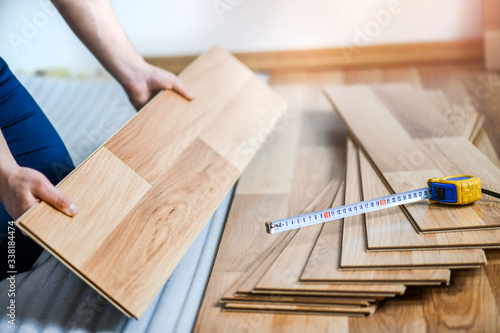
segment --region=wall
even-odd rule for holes
[[[339,47],[355,45],[442,41],[480,38],[482,33],[481,0],[266,0],[111,0],[120,21],[133,43],[141,54],[150,56],[192,54],[201,52],[214,44],[218,44],[232,51],[249,51]],[[0,0],[0,55],[6,59],[14,70],[31,70],[47,68],[66,68],[74,72],[93,72],[101,67],[68,28],[48,0]]]

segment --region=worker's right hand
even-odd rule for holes
[[[36,203],[41,200],[44,201],[62,212],[70,216],[75,216],[78,212],[76,205],[71,202],[69,198],[56,189],[50,181],[40,172],[36,170],[16,165],[11,167],[7,172],[3,171],[0,177],[0,200],[11,217],[15,220]]]

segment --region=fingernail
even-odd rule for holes
[[[73,216],[77,214],[78,213],[78,209],[75,204],[72,203],[69,207],[69,208],[65,210],[65,213],[70,216]]]

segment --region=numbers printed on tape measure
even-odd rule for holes
[[[275,233],[299,228],[325,222],[344,218],[360,214],[409,203],[431,198],[429,188],[424,188],[392,195],[381,198],[370,200],[316,212],[274,221],[268,223],[268,233]]]

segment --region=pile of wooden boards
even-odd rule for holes
[[[35,206],[16,221],[17,226],[58,258],[127,315],[138,318],[144,313],[217,207],[269,135],[280,123],[286,108],[285,101],[228,52],[216,47],[197,59],[181,73],[180,78],[197,97],[191,103],[172,91],[162,91],[121,129],[58,185],[59,189],[73,200],[79,208],[79,214],[71,218],[42,202]]]
[[[499,162],[487,138],[481,139],[481,149],[491,155],[487,157],[470,142],[478,139],[483,119],[475,110],[452,109],[441,91],[423,91],[403,82],[394,84],[330,86],[325,89],[330,105],[315,86],[287,85],[274,87],[288,100],[290,107],[290,124],[284,129],[273,132],[272,139],[243,173],[237,186],[217,255],[195,327],[195,331],[325,331],[329,329],[347,330],[347,322],[338,316],[365,316],[373,314],[382,299],[404,294],[408,286],[447,286],[450,282],[451,270],[461,268],[483,269],[486,259],[483,249],[500,247],[500,200],[486,196],[473,205],[460,207],[433,205],[425,201],[347,218],[342,221],[336,221],[273,235],[267,235],[263,222],[423,187],[429,178],[458,174],[471,174],[481,178],[484,187],[498,192],[500,188]],[[483,325],[482,318],[497,318],[493,297],[482,300],[481,311],[474,320]],[[404,315],[408,318],[412,317],[410,308]],[[332,105],[341,119],[332,113]],[[349,139],[343,125],[349,130]]]

